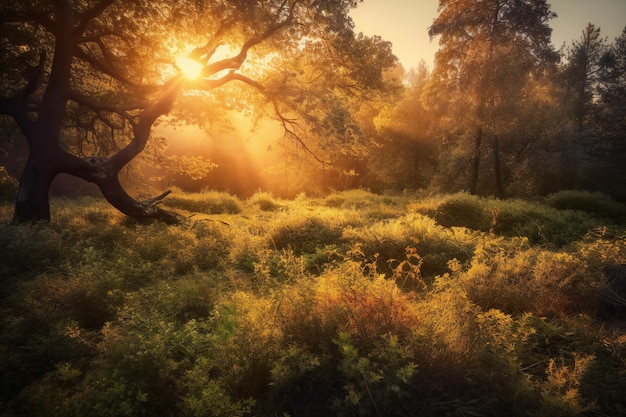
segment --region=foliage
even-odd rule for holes
[[[486,212],[486,207],[479,197],[470,195],[465,193],[458,193],[448,197],[444,202],[437,207],[434,217],[437,223],[445,227],[461,226],[476,230],[488,231],[490,213]]]
[[[546,204],[560,210],[577,210],[608,219],[613,219],[621,222],[626,221],[626,206],[615,201],[607,195],[600,193],[594,193],[582,191],[569,190],[552,194],[546,197]]]
[[[203,126],[222,120],[239,111],[257,120],[269,113],[282,124],[285,137],[312,154],[318,162],[334,159],[338,147],[356,156],[366,140],[354,116],[362,104],[393,88],[383,74],[396,63],[389,41],[356,33],[349,12],[357,4],[350,0],[300,1],[265,0],[259,1],[226,0],[207,2],[193,0],[169,1],[100,2],[63,0],[48,6],[37,0],[29,0],[16,4],[0,3],[3,17],[0,28],[0,54],[4,64],[0,70],[0,115],[6,116],[12,130],[19,130],[28,149],[26,163],[21,167],[20,192],[15,219],[23,222],[50,219],[48,192],[56,174],[65,173],[95,183],[114,207],[135,219],[160,218],[174,223],[176,218],[155,205],[160,201],[139,202],[126,193],[117,178],[120,171],[145,150],[164,148],[150,133],[160,117],[171,114],[169,123]],[[150,156],[167,170],[167,176],[184,174],[196,179],[204,178],[215,165],[198,155],[160,159]],[[195,62],[201,70],[190,78],[179,65],[181,57]],[[3,134],[2,143],[12,140]]]
[[[408,247],[414,247],[422,261],[421,272],[430,277],[444,273],[448,269],[447,264],[449,260],[456,259],[462,262],[469,260],[474,248],[473,240],[470,233],[462,230],[447,229],[437,225],[431,218],[414,214],[409,214],[397,218],[379,221],[366,226],[346,228],[342,237],[350,244],[358,248],[357,256],[366,259],[376,258],[381,270],[390,273],[392,268],[390,262],[404,259]]]
[[[549,247],[561,247],[579,240],[588,233],[602,225],[605,220],[615,223],[621,222],[622,205],[600,195],[585,193],[581,194],[562,192],[546,199],[547,205],[519,199],[500,200],[489,198],[482,198],[464,193],[457,193],[412,204],[411,209],[434,218],[439,225],[447,227],[461,227],[489,233],[493,235],[509,237],[525,237],[535,244],[539,244]],[[596,219],[589,215],[595,213],[604,213],[604,219]],[[579,211],[571,211],[575,205],[579,207]]]
[[[474,209],[489,213],[497,201],[457,195],[432,197],[405,205],[406,197],[356,193],[363,206],[329,207],[327,200],[302,197],[292,201],[281,200],[281,210],[267,211],[258,204],[242,203],[240,214],[196,215],[183,225],[133,224],[100,199],[53,200],[56,222],[11,226],[9,210],[1,210],[4,222],[0,226],[0,326],[0,405],[7,416],[230,416],[415,415],[436,416],[452,414],[533,416],[620,415],[626,408],[622,393],[626,388],[626,346],[621,325],[599,314],[606,282],[605,268],[626,263],[626,231],[617,226],[599,227],[561,247],[546,247],[542,241],[461,227],[444,227],[417,210],[434,213],[449,201],[469,201]],[[365,194],[376,208],[387,207],[396,214],[381,220],[371,220]],[[534,213],[550,218],[560,210],[532,202]]]

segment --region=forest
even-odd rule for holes
[[[438,14],[427,31],[440,46],[432,67],[402,68],[385,38],[356,33],[349,13],[361,0],[26,0],[0,3],[0,416],[613,416],[626,415],[626,119],[626,28],[617,39],[607,39],[593,22],[580,29],[581,36],[559,50],[551,43],[550,21],[556,17],[547,0],[440,0]]]

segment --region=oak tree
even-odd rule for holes
[[[282,123],[286,134],[301,148],[312,153],[313,144],[322,148],[337,146],[337,139],[350,137],[351,116],[348,110],[351,96],[365,96],[384,86],[381,73],[395,62],[388,44],[381,40],[356,35],[348,12],[357,2],[349,0],[25,0],[18,2],[3,2],[0,6],[0,114],[18,129],[28,148],[28,156],[21,176],[14,217],[19,222],[50,218],[49,186],[59,173],[66,173],[96,184],[110,203],[128,216],[139,219],[155,218],[175,222],[177,217],[157,206],[166,194],[141,202],[129,195],[120,183],[119,172],[144,151],[151,138],[151,130],[160,117],[178,109],[175,117],[188,123],[201,122],[211,118],[220,109],[269,109],[274,117]],[[196,75],[184,74],[195,66]]]

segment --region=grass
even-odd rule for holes
[[[101,200],[90,198],[53,200],[53,222],[12,226],[10,203],[0,205],[0,299],[0,416],[234,416],[415,415],[415,409],[425,416],[456,415],[569,416],[622,415],[626,409],[626,341],[621,324],[624,309],[607,308],[604,298],[611,284],[605,272],[626,265],[626,230],[618,207],[603,200],[589,208],[554,202],[569,198],[551,196],[546,203],[484,199],[464,194],[444,195],[411,200],[409,196],[379,196],[360,189],[316,199],[300,196],[294,200],[280,200],[260,191],[245,202],[223,193],[178,194],[165,200],[169,207],[187,212],[187,223],[176,226],[131,223]]]

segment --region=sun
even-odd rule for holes
[[[180,56],[176,58],[176,65],[188,79],[194,80],[199,77],[203,69],[203,65],[197,61],[184,56]]]

